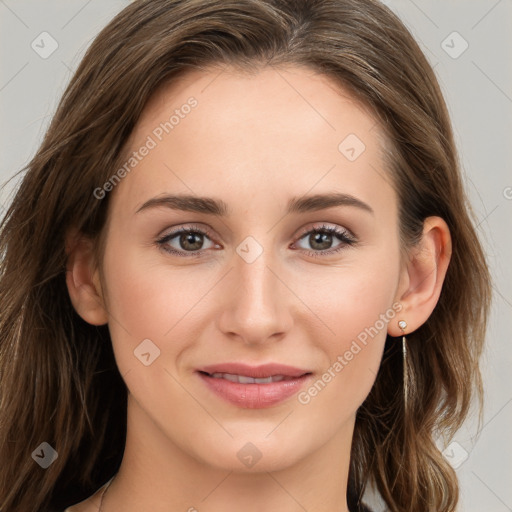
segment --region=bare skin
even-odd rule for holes
[[[221,512],[275,510],[286,512],[347,512],[346,492],[355,414],[371,389],[380,364],[386,335],[401,336],[398,320],[406,320],[408,333],[424,324],[437,303],[451,253],[450,234],[445,222],[436,216],[426,220],[422,242],[403,262],[400,257],[397,198],[381,159],[379,127],[367,112],[325,77],[301,67],[267,68],[248,76],[227,68],[193,72],[180,82],[162,88],[149,102],[128,143],[127,154],[140,149],[151,135],[156,144],[111,192],[102,275],[96,267],[88,239],[70,245],[67,284],[73,304],[83,319],[97,326],[108,322],[117,363],[128,388],[128,432],[123,462],[103,501],[103,512],[178,511]],[[315,382],[342,356],[346,363],[319,392],[296,395],[268,408],[241,408],[220,398],[204,385],[196,370],[203,365],[234,361],[257,365],[275,361],[311,371]],[[185,194],[223,200],[230,213],[223,217],[161,206],[139,209],[146,201],[167,194]],[[289,199],[336,192],[352,196],[370,207],[371,211],[350,203],[306,212],[285,213]],[[198,104],[159,140],[153,131],[192,96]],[[159,348],[160,355],[146,367],[133,353],[145,338]],[[197,250],[183,243],[179,235],[159,246],[157,240],[181,227],[194,227]],[[338,145],[353,133],[366,147],[352,162]],[[262,457],[251,467],[242,463],[237,453],[250,442]],[[68,509],[72,512],[98,512],[100,492]],[[335,228],[354,243],[327,234],[322,246],[310,232],[325,226]],[[241,246],[262,253],[250,263],[236,251],[249,235],[257,244]],[[379,329],[356,354],[352,342],[371,325]],[[163,247],[186,254],[196,253],[191,257],[168,253]],[[378,321],[384,314],[388,320],[383,327]]]

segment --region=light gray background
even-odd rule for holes
[[[510,338],[512,323],[512,250],[510,238],[512,219],[512,156],[510,136],[512,129],[512,0],[449,1],[387,0],[386,4],[399,15],[419,42],[436,71],[448,104],[464,169],[466,186],[478,219],[478,228],[483,238],[494,278],[495,295],[483,366],[486,395],[484,428],[479,438],[474,438],[476,421],[470,420],[455,437],[455,443],[445,453],[453,464],[459,463],[457,470],[462,489],[461,510],[465,512],[512,512],[512,346]],[[85,50],[97,33],[129,1],[71,0],[0,0],[0,140],[1,147],[0,180],[2,184],[27,163],[36,151],[59,98]],[[40,34],[47,31],[59,46],[48,58],[43,58],[30,47],[34,40],[48,51],[51,42],[40,43]],[[12,180],[0,193],[0,213],[8,202],[16,180]]]

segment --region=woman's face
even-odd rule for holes
[[[129,390],[129,429],[140,437],[157,438],[168,447],[212,467],[241,471],[281,469],[315,454],[325,446],[349,446],[356,413],[373,385],[383,352],[388,320],[398,322],[400,275],[397,199],[380,156],[379,126],[353,100],[326,78],[302,67],[268,68],[249,77],[228,69],[195,72],[158,92],[148,104],[129,141],[125,167],[112,182],[103,266],[103,285],[116,360]],[[233,382],[239,374],[249,377],[277,376],[274,383]],[[229,363],[256,367],[273,363],[295,368],[262,368],[222,367]],[[182,227],[192,233],[176,234]]]

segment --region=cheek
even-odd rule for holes
[[[150,375],[154,376],[154,367],[165,368],[174,374],[179,367],[185,355],[194,345],[194,340],[199,340],[207,318],[211,318],[212,291],[219,279],[219,271],[206,265],[202,268],[195,267],[193,271],[187,266],[172,266],[154,249],[127,248],[121,252],[121,242],[113,237],[104,255],[104,271],[107,283],[110,334],[117,363],[122,376],[131,371],[130,376],[138,375],[142,366],[144,375],[143,382]],[[159,355],[154,364],[144,367],[136,357],[142,342],[149,339],[156,346],[148,345]],[[140,382],[133,377],[132,382],[139,388]],[[166,374],[162,377],[167,380],[170,376]]]
[[[164,346],[164,340],[171,337],[166,335],[186,313],[186,306],[195,294],[185,273],[176,273],[171,282],[169,275],[169,269],[146,262],[140,257],[140,253],[127,247],[126,250],[120,251],[120,243],[114,237],[110,241],[104,256],[104,273],[106,277],[109,320],[109,327],[116,357],[120,369],[126,371],[138,363],[134,356],[134,351],[143,340],[150,339],[162,353],[167,353],[169,347]]]
[[[355,411],[367,396],[374,382],[379,368],[386,339],[388,322],[398,321],[399,304],[393,302],[399,270],[390,265],[385,265],[377,258],[372,262],[367,262],[340,269],[326,281],[320,280],[314,288],[309,287],[309,303],[322,321],[325,327],[315,327],[316,334],[310,333],[325,355],[323,369],[315,385],[298,398],[301,403],[318,407],[318,413],[337,404],[341,404]],[[344,416],[347,412],[346,407],[332,409]],[[320,328],[324,335],[319,337]]]
[[[171,268],[158,252],[157,248],[146,248],[142,250],[134,246],[128,247],[122,253],[119,249],[120,243],[114,238],[105,254],[104,265],[108,289],[109,313],[131,334],[139,336],[154,336],[160,338],[171,329],[176,322],[183,318],[192,305],[199,300],[203,288],[207,289],[208,274],[199,274],[196,270],[192,280],[190,271],[186,266]]]

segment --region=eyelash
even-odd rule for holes
[[[307,235],[322,233],[326,233],[335,235],[341,243],[337,248],[318,251],[314,251],[304,250],[308,256],[315,257],[322,257],[335,254],[345,249],[349,246],[355,245],[357,241],[353,235],[346,229],[339,229],[332,226],[323,225],[308,230],[302,233],[297,240],[299,241]],[[199,234],[212,239],[211,232],[207,229],[193,226],[182,228],[167,234],[156,240],[157,245],[165,251],[171,254],[181,257],[201,257],[201,252],[179,251],[168,248],[167,243],[181,234]]]

